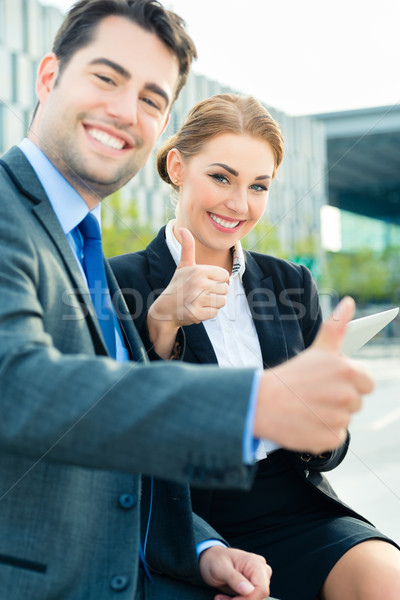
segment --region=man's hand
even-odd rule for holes
[[[265,600],[269,595],[269,587],[272,570],[263,557],[242,550],[220,546],[213,546],[202,552],[199,559],[200,571],[204,581],[209,585],[221,589],[224,593],[215,595],[215,600],[227,600],[232,597],[236,600]],[[225,593],[230,594],[226,597]]]
[[[178,329],[182,326],[201,322],[215,317],[219,309],[225,305],[228,290],[229,272],[219,266],[197,265],[195,259],[195,241],[189,230],[183,228],[179,230],[182,246],[181,258],[174,275],[167,287],[152,305],[148,311],[147,322],[150,338],[158,354],[164,358],[168,358],[174,343]]]
[[[373,382],[363,369],[354,362],[339,353],[347,325],[354,313],[354,301],[350,298],[345,298],[327,321],[322,325],[315,341],[310,348],[278,367],[264,372],[259,390],[254,429],[254,436],[260,438],[267,438],[288,449],[318,454],[339,447],[345,440],[351,415],[361,408],[363,395],[372,392]]]

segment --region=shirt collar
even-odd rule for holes
[[[42,151],[30,140],[26,138],[18,146],[30,163],[47,195],[55,213],[65,234],[69,234],[84,218],[89,213],[89,208],[83,199],[78,193],[54,166]],[[92,212],[101,224],[100,211],[100,203]]]
[[[176,264],[179,263],[182,249],[180,244],[174,234],[173,229],[175,222],[174,218],[167,223],[165,232],[166,236],[166,243],[171,254]],[[241,282],[245,269],[245,260],[242,246],[239,240],[232,248],[231,250],[233,258],[232,277],[239,276]]]

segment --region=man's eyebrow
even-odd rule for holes
[[[118,73],[126,79],[130,79],[132,74],[119,64],[106,58],[97,58],[92,60],[89,64],[92,65],[104,65],[109,67]]]
[[[208,166],[219,166],[223,168],[229,172],[231,174],[237,177],[239,174],[237,171],[225,164],[221,163],[213,163]]]
[[[105,58],[97,58],[92,60],[89,64],[92,65],[103,65],[107,66],[112,69],[118,73],[127,80],[131,79],[131,73],[119,64],[109,59]],[[158,95],[164,99],[167,107],[169,106],[170,98],[166,92],[161,87],[154,83],[148,83],[144,86],[147,91],[150,91]]]

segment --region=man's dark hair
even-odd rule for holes
[[[178,57],[179,67],[179,76],[174,98],[175,101],[187,79],[193,59],[198,58],[194,43],[185,30],[185,22],[173,12],[166,9],[156,0],[78,0],[68,12],[56,35],[52,49],[59,60],[61,73],[75,53],[91,43],[95,36],[98,25],[105,18],[111,16],[119,16],[130,20],[149,32],[153,33]]]

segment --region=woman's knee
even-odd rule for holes
[[[320,595],[321,600],[341,600],[345,598],[349,600],[390,600],[398,600],[400,596],[400,551],[393,545],[383,540],[373,539],[358,544],[346,552],[333,567],[322,588]]]

